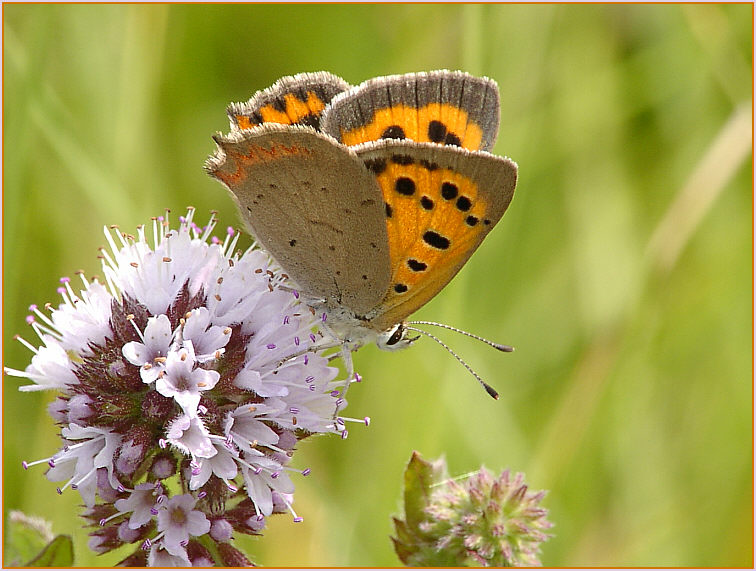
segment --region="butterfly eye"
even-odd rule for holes
[[[399,323],[395,330],[386,342],[386,345],[392,346],[399,342],[403,337],[405,330],[403,324]]]
[[[389,329],[380,333],[379,333],[375,341],[377,346],[381,349],[391,351],[402,349],[412,344],[416,339],[407,337],[407,329],[404,323],[400,323]]]

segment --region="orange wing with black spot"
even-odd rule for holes
[[[287,125],[299,125],[308,126],[318,130],[321,114],[334,96],[349,89],[350,85],[340,78],[327,72],[316,72],[299,74],[282,78],[269,88],[258,92],[246,103],[232,103],[227,110],[232,128],[241,130],[250,129],[265,123],[275,123]]]
[[[376,177],[383,195],[391,265],[391,279],[386,295],[375,311],[365,316],[375,329],[384,330],[401,321],[430,300],[456,275],[504,213],[511,202],[516,184],[517,165],[509,159],[481,152],[434,144],[389,140],[361,145],[353,149],[366,166]]]
[[[432,72],[390,76],[372,79],[335,97],[323,115],[320,129],[348,146],[384,139],[406,139],[461,147],[466,149],[491,151],[496,139],[500,115],[498,89],[495,82],[487,78],[474,77],[463,72],[436,71]]]

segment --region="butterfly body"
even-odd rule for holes
[[[403,347],[414,341],[403,326],[404,319],[436,295],[453,278],[505,212],[514,194],[517,168],[511,160],[490,154],[498,127],[498,91],[494,82],[459,72],[443,71],[372,79],[352,89],[336,76],[322,72],[285,78],[243,104],[233,104],[229,109],[232,132],[215,138],[219,148],[206,167],[210,174],[228,186],[250,231],[295,282],[307,303],[325,319],[324,324],[350,351],[372,341],[385,350]]]

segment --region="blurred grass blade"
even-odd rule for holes
[[[752,102],[750,101],[737,107],[710,146],[654,231],[646,250],[646,256],[653,268],[659,271],[666,272],[673,268],[680,254],[700,223],[737,171],[751,154],[753,131]]]

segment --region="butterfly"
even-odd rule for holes
[[[370,341],[387,350],[406,347],[418,338],[414,332],[427,333],[410,326],[405,319],[433,298],[459,271],[506,211],[514,194],[518,167],[512,160],[490,154],[497,135],[500,114],[498,88],[493,80],[445,70],[373,78],[355,87],[329,72],[306,73],[282,78],[271,87],[255,94],[248,102],[229,105],[230,134],[214,136],[218,148],[206,163],[206,171],[228,188],[252,234],[296,284],[305,301],[324,317],[324,325],[340,341],[349,379],[353,374],[351,352]],[[493,397],[497,394],[468,367]],[[503,351],[512,348],[489,343]]]

